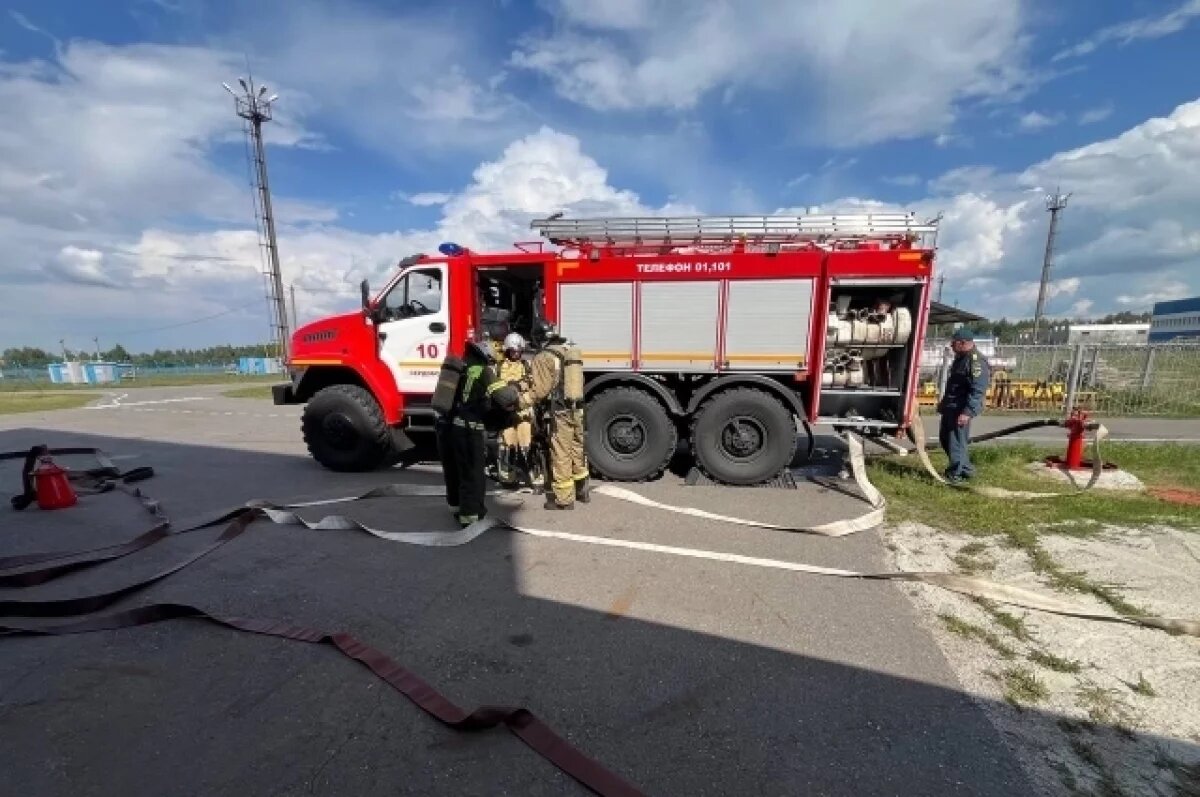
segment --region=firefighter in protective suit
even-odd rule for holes
[[[519,405],[522,409],[536,407],[539,420],[546,432],[549,464],[546,477],[547,485],[545,508],[552,510],[573,510],[576,501],[583,503],[590,501],[588,478],[589,474],[584,451],[584,407],[582,358],[578,348],[562,337],[551,322],[540,320],[534,326],[533,342],[541,348],[532,360],[530,377],[525,389],[520,393]]]
[[[520,468],[528,474],[530,466],[530,450],[532,439],[532,429],[533,411],[527,408],[518,411],[512,419],[512,423],[501,431],[497,467],[499,482],[510,486],[514,481],[514,470]],[[528,385],[532,372],[531,365],[523,357],[526,341],[516,332],[507,335],[503,342],[503,357],[498,367],[498,377],[502,382],[512,385]]]
[[[487,423],[495,405],[509,405],[509,409],[515,408],[517,397],[516,390],[497,378],[492,366],[493,360],[490,347],[477,342],[467,343],[465,354],[454,385],[449,410],[438,420],[437,439],[446,490],[446,499],[461,526],[465,527],[485,516],[486,477],[485,472]]]

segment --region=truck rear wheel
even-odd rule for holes
[[[586,419],[587,425],[586,447],[590,469],[600,476],[615,481],[645,481],[658,477],[666,468],[676,449],[677,439],[676,428],[662,404],[644,391],[627,387],[616,387],[604,391],[588,402]]]
[[[766,392],[750,388],[736,388],[718,394],[704,403],[696,413],[692,428],[691,445],[698,467],[712,480],[726,484],[744,486],[759,484],[778,475],[792,460],[797,442],[797,436],[792,414],[781,402]]]
[[[310,453],[317,462],[331,470],[342,472],[358,472],[374,470],[387,463],[393,454],[389,430],[385,422],[379,404],[370,392],[356,385],[338,384],[321,389],[307,402],[302,417],[302,428],[304,440]]]

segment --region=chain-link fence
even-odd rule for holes
[[[1111,345],[1006,345],[1000,344],[988,356],[992,369],[992,379],[988,394],[989,410],[1066,413],[1077,407],[1109,416],[1132,415],[1171,417],[1200,417],[1200,344],[1135,346]],[[935,378],[939,386],[944,381],[944,365]]]
[[[199,379],[203,378],[241,375],[236,364],[167,365],[154,363],[134,366],[122,364],[116,370],[117,382],[129,384],[176,379]],[[54,384],[48,366],[21,366],[6,364],[0,366],[0,392],[38,388],[58,388],[89,387],[85,384]]]

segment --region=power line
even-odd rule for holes
[[[123,332],[107,333],[107,337],[124,337],[174,329],[208,321],[228,315],[258,303],[258,298],[250,302],[227,309],[220,312],[181,322],[155,327]]]

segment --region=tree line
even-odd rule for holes
[[[157,349],[151,352],[131,354],[121,344],[100,352],[100,359],[107,362],[128,363],[145,366],[171,366],[224,365],[234,363],[241,357],[260,357],[273,355],[273,347],[263,344],[239,346],[225,345],[194,349]],[[996,321],[982,321],[968,325],[977,336],[994,338],[1003,343],[1025,342],[1033,329],[1033,319],[1010,320],[1003,318]],[[62,351],[51,352],[35,347],[12,347],[0,352],[0,364],[12,367],[44,367],[50,363],[63,361]],[[1067,320],[1055,319],[1042,325],[1048,331],[1062,328],[1071,323],[1145,323],[1150,321],[1152,314],[1123,311],[1091,320],[1081,319]],[[72,360],[94,360],[97,353],[93,351],[67,349],[67,357]]]
[[[157,349],[151,352],[133,354],[118,344],[99,352],[100,359],[107,362],[124,363],[145,366],[171,366],[224,365],[236,363],[239,358],[271,356],[274,348],[264,344],[241,346],[224,345],[195,349]],[[63,351],[50,352],[36,347],[12,347],[4,350],[0,355],[0,364],[12,367],[44,367],[50,363],[63,362]],[[96,351],[66,349],[68,360],[90,361],[96,359]]]
[[[978,336],[995,338],[999,343],[1018,343],[1031,342],[1034,323],[1033,319],[1022,319],[1011,321],[1005,318],[994,321],[982,321],[966,325]],[[1149,323],[1152,316],[1151,312],[1135,313],[1128,310],[1093,319],[1051,319],[1042,322],[1042,333],[1038,336],[1044,341],[1050,332],[1065,330],[1069,325],[1092,324]]]

